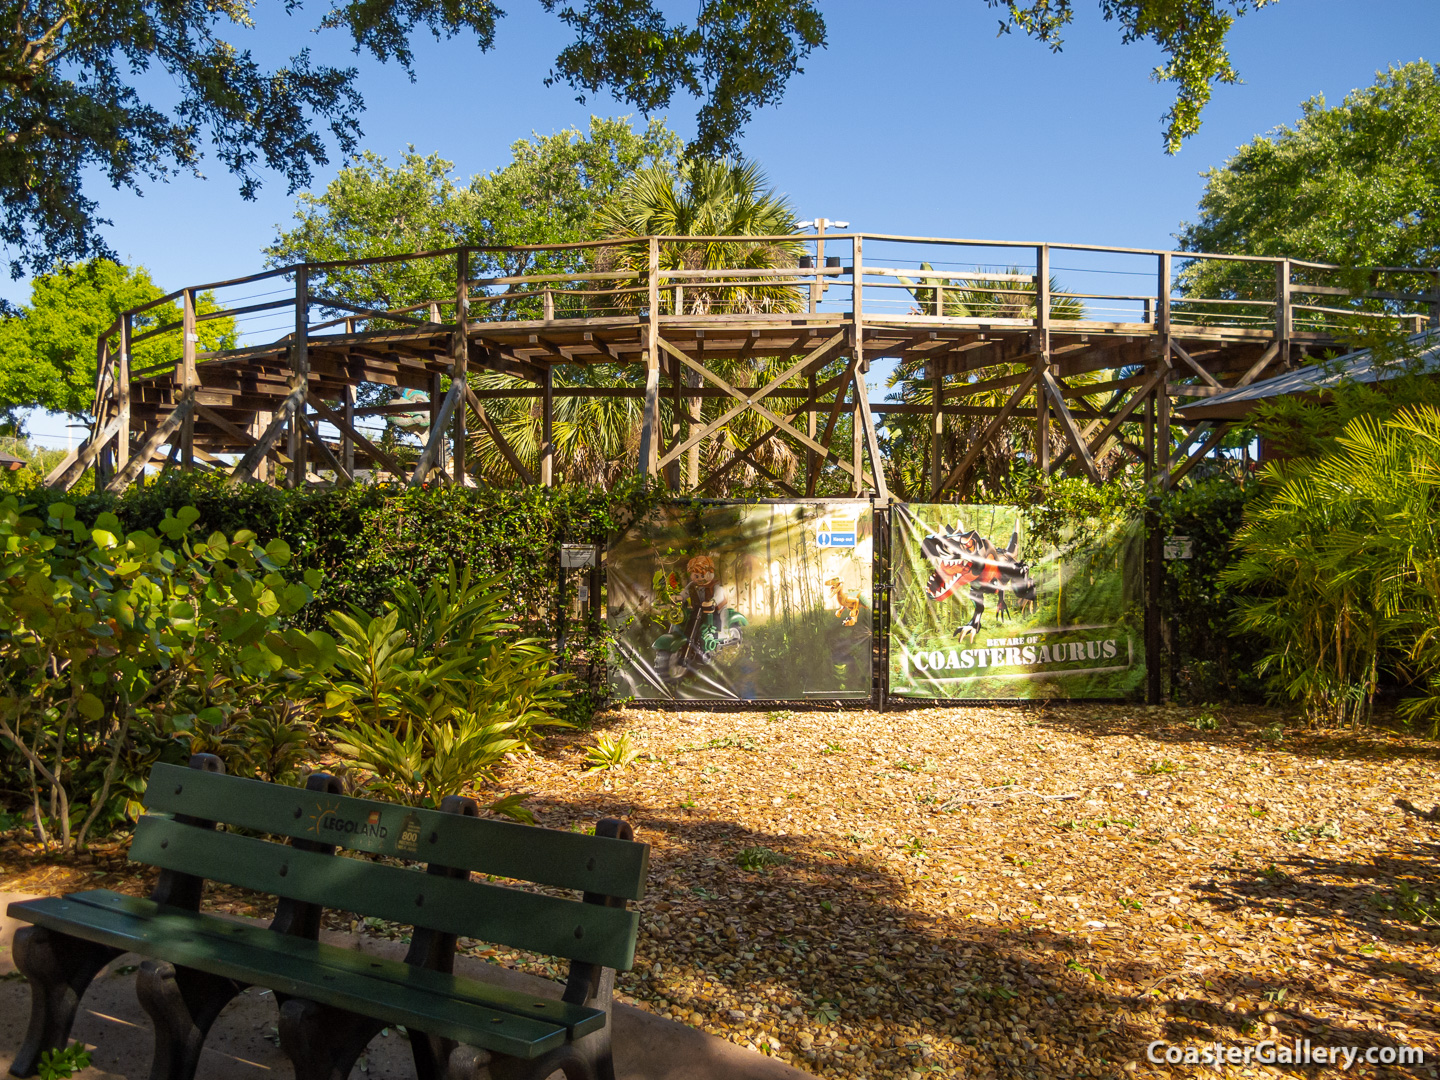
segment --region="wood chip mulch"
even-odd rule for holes
[[[1307,731],[1271,709],[1198,709],[1106,705],[836,712],[666,712],[630,708],[602,716],[592,731],[565,733],[503,771],[503,791],[528,790],[540,825],[586,829],[600,816],[624,816],[653,850],[636,967],[619,980],[622,999],[832,1078],[1342,1075],[1340,1066],[1227,1065],[1216,1071],[1146,1061],[1146,1046],[1276,1043],[1423,1049],[1424,1066],[1356,1065],[1343,1075],[1436,1077],[1440,1051],[1440,807],[1435,806],[1440,745],[1380,732]],[[22,856],[13,845],[0,854],[0,889],[49,893],[97,884],[143,891],[143,878],[120,876],[121,849],[62,866]],[[586,775],[584,749],[600,733],[628,733],[643,753],[631,767]],[[468,952],[556,976],[554,965],[466,942]],[[248,913],[243,898],[221,890],[221,906]]]
[[[1311,1040],[1312,1044],[1422,1047],[1422,1069],[1356,1065],[1347,1075],[1435,1076],[1440,1046],[1440,808],[1435,808],[1440,745],[1383,734],[1289,730],[1276,710],[1222,707],[1197,726],[1198,709],[1077,706],[772,713],[626,710],[600,718],[595,732],[628,733],[645,754],[630,768],[584,776],[584,749],[595,733],[577,733],[506,773],[507,788],[529,790],[541,824],[564,827],[622,815],[654,849],[637,966],[619,985],[633,1003],[779,1057],[823,1077],[1061,1077],[1196,1074],[1196,1069],[1147,1062],[1146,1045]],[[1339,1067],[1226,1067],[1230,1075],[1339,1075]]]

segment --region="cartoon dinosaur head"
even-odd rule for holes
[[[953,527],[945,526],[943,531],[931,533],[922,540],[921,549],[933,570],[926,587],[927,597],[933,601],[943,600],[976,580],[984,564],[979,551],[984,542],[976,531],[965,530],[962,522]]]

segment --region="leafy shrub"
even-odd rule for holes
[[[48,844],[52,828],[60,844],[82,848],[118,793],[132,803],[143,774],[199,712],[222,702],[233,706],[237,683],[263,681],[282,664],[273,646],[286,644],[279,625],[312,599],[313,572],[304,583],[288,580],[279,572],[291,561],[288,545],[276,539],[262,547],[251,532],[192,537],[198,514],[187,507],[160,520],[160,530],[124,533],[114,514],[102,513],[87,527],[67,502],[50,501],[41,517],[9,495],[0,504],[0,732],[13,752],[5,761],[11,788],[27,791],[38,836]]]

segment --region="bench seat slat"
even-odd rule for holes
[[[566,1043],[565,1026],[533,1018],[377,978],[327,962],[332,952],[346,952],[330,947],[175,909],[165,909],[150,919],[108,905],[86,902],[81,894],[13,903],[8,912],[11,917],[76,937],[330,1005],[425,1032],[529,1060]],[[275,943],[256,944],[250,940],[255,934],[268,935]],[[308,954],[296,946],[310,946]]]
[[[260,950],[281,951],[324,967],[399,986],[554,1023],[564,1026],[573,1040],[604,1026],[603,1011],[554,999],[543,999],[504,987],[305,939],[278,934],[263,927],[159,905],[150,900],[101,889],[66,895],[63,899],[140,919],[164,919],[198,933],[240,942]]]
[[[484,818],[476,818],[344,796],[330,796],[229,775],[205,772],[162,763],[153,766],[143,803],[154,813],[181,814],[279,836],[321,841],[357,851],[454,867],[545,885],[635,900],[643,898],[648,869],[648,845]]]
[[[631,911],[428,874],[363,860],[325,855],[231,833],[213,831],[146,814],[137,824],[129,852],[130,860],[299,901],[427,928],[626,971],[633,963],[639,916]]]

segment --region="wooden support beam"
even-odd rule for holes
[[[1201,365],[1182,347],[1178,341],[1171,337],[1169,343],[1170,350],[1181,359],[1210,386],[1215,388],[1224,389],[1221,383],[1208,371]]]
[[[1161,374],[1155,374],[1144,382],[1140,390],[1133,394],[1108,421],[1096,421],[1104,424],[1098,435],[1089,441],[1089,449],[1092,456],[1098,459],[1103,453],[1109,440],[1118,429],[1160,384]],[[1068,456],[1069,447],[1056,458],[1057,465]]]
[[[874,485],[881,501],[888,504],[890,498],[881,455],[878,444],[878,439],[869,405],[863,370],[865,365],[858,356],[855,366],[855,386],[859,420],[863,426],[865,441],[869,454]]]
[[[305,441],[298,419],[304,411],[305,394],[309,379],[308,328],[309,291],[308,286],[308,266],[302,265],[295,270],[295,295],[294,328],[291,340],[290,358],[292,398],[297,390],[301,393],[290,410],[283,413],[289,422],[287,441],[288,455],[293,463],[286,471],[286,486],[292,488],[303,484],[306,472]]]
[[[555,483],[555,449],[553,431],[554,399],[553,374],[547,367],[541,388],[542,422],[539,461],[539,481],[542,486],[553,487]]]
[[[844,381],[836,390],[824,432],[820,440],[821,445],[828,451],[831,444],[839,416],[844,407],[847,397],[853,392],[854,386],[852,377],[855,369],[853,357],[844,373]],[[814,485],[807,485],[807,496],[814,496]],[[815,475],[818,482],[819,467]]]
[[[270,451],[282,430],[286,430],[295,412],[302,408],[308,392],[308,386],[303,383],[294,387],[278,407],[265,431],[237,464],[231,474],[231,479],[237,482],[249,481],[253,477],[258,466]],[[297,461],[293,454],[287,454],[290,460],[287,470],[287,476],[303,468],[303,460]]]
[[[752,329],[743,343],[737,358],[738,360],[743,361],[749,359],[761,336],[761,331]]]
[[[181,400],[140,445],[136,453],[131,456],[125,467],[118,469],[104,489],[111,494],[121,495],[149,462],[156,450],[175,434],[192,412],[194,403],[193,398],[188,397]],[[178,447],[178,442],[172,449],[172,454]]]
[[[323,441],[315,424],[301,412],[298,417],[309,440],[318,450],[329,466],[336,474],[337,482],[345,484],[353,483],[353,475],[345,469],[340,460]]]
[[[962,458],[952,469],[938,489],[931,493],[931,501],[938,501],[941,495],[961,479],[986,446],[995,436],[1004,422],[1016,411],[1039,377],[1038,371],[1032,370],[986,427],[980,436],[970,444]]]
[[[410,487],[416,487],[426,482],[432,469],[438,469],[448,482],[448,478],[439,462],[443,445],[454,410],[464,394],[466,388],[463,381],[454,381],[445,396],[438,414],[431,427],[424,447],[418,459],[409,481]]]
[[[929,457],[930,487],[932,491],[939,487],[942,477],[942,456],[944,433],[944,415],[941,411],[944,401],[945,386],[944,377],[936,360],[927,361],[927,372],[930,376],[932,399]]]
[[[794,438],[820,452],[828,459],[835,459],[841,468],[853,475],[854,471],[850,464],[838,458],[825,447],[820,445],[762,404],[759,400],[805,365],[803,360],[752,397],[747,397],[713,372],[696,362],[661,338],[656,338],[662,349],[668,351],[683,363],[700,373],[702,377],[708,378],[741,403],[730,410],[719,420],[707,425],[695,439],[706,437],[744,409],[749,407]],[[688,448],[688,441],[672,450],[668,456],[675,455]]]
[[[373,463],[377,463],[398,480],[404,475],[404,469],[394,458],[374,444],[342,416],[335,413],[317,397],[311,396],[308,400],[309,407],[314,409],[319,419],[329,423],[344,435],[349,435],[371,458]]]
[[[1170,472],[1167,487],[1172,487],[1182,479],[1197,463],[1211,452],[1223,439],[1230,429],[1232,425],[1228,423],[1221,423],[1200,446]]]
[[[656,477],[659,466],[659,439],[660,435],[659,398],[659,253],[658,240],[652,236],[649,240],[647,267],[648,292],[647,296],[648,314],[646,324],[646,346],[645,350],[646,376],[638,466],[641,474],[647,477]]]
[[[621,356],[613,350],[611,346],[602,339],[596,338],[593,332],[585,331],[582,335],[582,341],[592,346],[605,357],[612,362],[622,362]]]
[[[341,462],[345,469],[353,476],[355,468],[355,440],[346,431],[341,430]],[[342,414],[347,426],[353,429],[355,414],[355,400],[354,387],[347,384],[344,389],[341,404]]]
[[[188,288],[182,291],[182,354],[180,388],[182,397],[192,397],[198,382],[198,373],[195,368],[198,342],[195,295],[194,290]],[[194,414],[192,410],[187,413],[180,432],[180,465],[188,471],[194,467],[193,441],[194,437]]]
[[[1041,382],[1071,450],[1078,455],[1088,478],[1095,484],[1103,483],[1096,463],[1079,430],[1074,418],[1065,403],[1061,388],[1054,376],[1048,369],[1041,372]],[[1059,461],[1058,456],[1054,465],[1058,466]]]
[[[488,415],[482,403],[467,386],[466,399],[486,433],[515,473],[525,485],[532,485],[536,482],[534,476],[523,463],[507,439]]]
[[[69,490],[101,452],[115,438],[121,427],[120,418],[111,419],[97,435],[89,437],[67,455],[44,479],[44,487]]]
[[[121,316],[120,327],[119,354],[117,360],[115,398],[118,418],[120,422],[117,438],[115,465],[117,469],[124,468],[128,461],[130,450],[131,428],[131,341],[133,334],[133,316],[128,312]]]
[[[1273,342],[1260,357],[1241,377],[1235,384],[1235,389],[1248,385],[1257,379],[1281,353],[1281,347],[1279,342]]]

